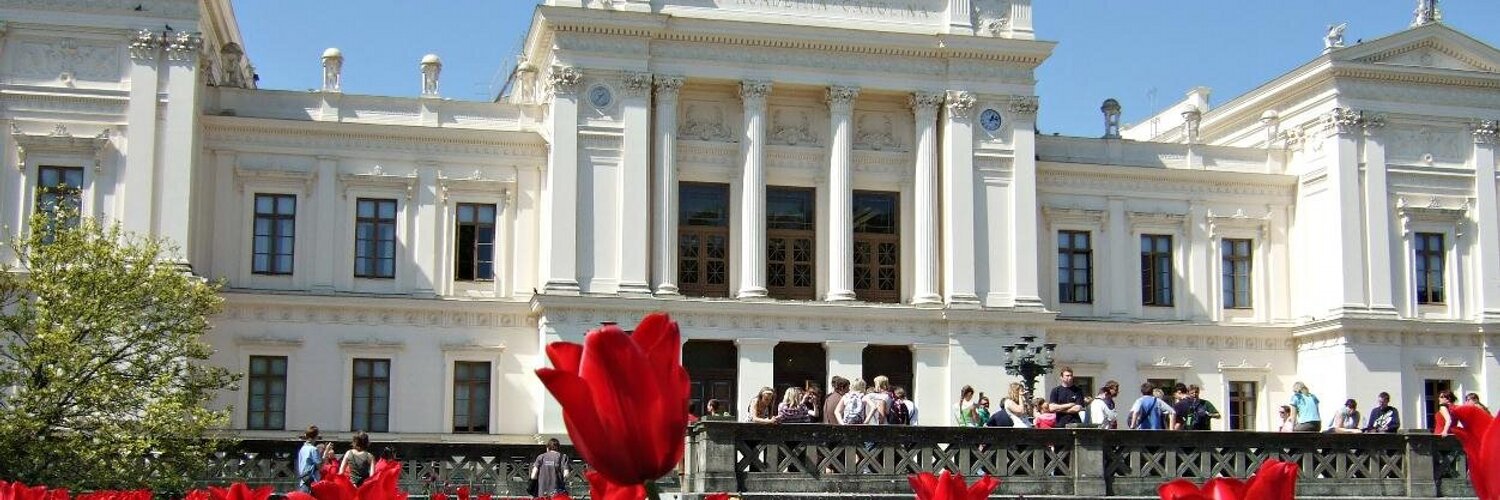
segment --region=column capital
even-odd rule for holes
[[[176,31],[164,36],[164,48],[170,61],[190,61],[197,57],[204,44],[201,33]]]
[[[1364,111],[1339,107],[1325,114],[1323,118],[1325,131],[1332,135],[1351,134],[1369,128],[1379,128],[1385,125],[1385,114],[1369,113]]]
[[[908,105],[915,112],[919,113],[925,111],[936,111],[937,107],[944,102],[945,96],[943,92],[939,91],[917,91],[910,94],[907,101]]]
[[[648,72],[627,72],[622,77],[622,87],[624,96],[638,98],[647,96],[651,93],[653,85],[653,75]]]
[[[1471,123],[1470,127],[1474,140],[1474,144],[1487,145],[1491,145],[1500,144],[1500,121],[1494,120],[1480,120]]]
[[[949,90],[946,95],[946,103],[950,116],[955,119],[966,119],[970,117],[974,109],[977,102],[977,98],[972,92],[966,91],[953,91]]]
[[[680,91],[685,82],[685,78],[679,75],[661,75],[659,74],[654,76],[655,94],[658,99],[675,99]]]
[[[748,104],[753,103],[758,103],[763,104],[770,93],[772,89],[772,82],[763,80],[746,80],[741,82],[739,92],[740,98]]]
[[[826,100],[832,110],[840,110],[847,113],[860,92],[860,88],[851,86],[830,86],[826,91]]]
[[[1008,109],[1013,115],[1035,116],[1038,112],[1039,108],[1039,100],[1037,96],[1011,96],[1008,105]]]
[[[570,66],[562,66],[558,65],[551,68],[547,76],[547,82],[549,90],[556,95],[575,95],[582,80],[582,72],[577,68]]]
[[[146,60],[155,59],[159,50],[164,44],[163,35],[154,31],[147,29],[140,29],[131,35],[128,45],[130,52],[132,58]]]

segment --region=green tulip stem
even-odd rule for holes
[[[647,500],[660,500],[660,488],[655,481],[650,481],[645,484],[647,495]]]

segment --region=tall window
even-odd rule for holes
[[[772,298],[808,300],[815,298],[814,260],[815,256],[815,208],[814,193],[813,189],[777,187],[767,187],[766,192],[767,267],[766,280],[768,293]]]
[[[285,430],[285,409],[287,378],[287,356],[251,356],[249,359],[247,417],[247,430]]]
[[[37,212],[45,214],[50,221],[59,209],[67,209],[71,215],[68,220],[62,222],[68,226],[75,226],[82,209],[81,196],[82,192],[84,172],[83,168],[75,167],[39,166],[38,171],[36,205]]]
[[[373,432],[388,432],[390,372],[390,359],[353,359],[352,408],[351,429]]]
[[[1222,265],[1222,282],[1223,308],[1228,309],[1244,309],[1252,307],[1251,294],[1251,277],[1252,256],[1251,252],[1252,240],[1246,239],[1226,239],[1221,241]]]
[[[859,300],[875,302],[899,302],[900,247],[898,199],[900,194],[883,192],[857,192],[853,194],[853,290]]]
[[[724,297],[729,296],[729,186],[721,184],[680,183],[679,188],[678,264],[678,284],[680,293],[693,296]]]
[[[1091,234],[1086,231],[1058,231],[1058,291],[1059,301],[1063,303],[1092,303],[1092,267]]]
[[[1255,430],[1257,409],[1256,405],[1257,397],[1257,383],[1249,381],[1231,381],[1229,385],[1229,397],[1228,428],[1232,430]]]
[[[1172,284],[1173,276],[1172,251],[1172,235],[1142,235],[1141,242],[1142,296],[1144,305],[1157,306],[1173,306]]]
[[[396,246],[396,199],[358,199],[356,205],[356,229],[355,276],[369,278],[394,278]]]
[[[1438,403],[1438,395],[1445,390],[1453,390],[1453,384],[1452,380],[1444,379],[1424,379],[1424,403],[1423,407],[1426,418],[1426,429],[1435,429],[1435,416],[1437,412]]]
[[[466,281],[488,280],[493,279],[493,269],[495,233],[496,205],[490,204],[474,204],[462,203],[457,205],[457,225],[456,230],[457,244],[455,250],[455,280]]]
[[[1444,304],[1444,235],[1439,233],[1415,233],[1415,270],[1417,303],[1422,304]]]
[[[296,199],[294,195],[282,194],[256,194],[255,199],[255,211],[252,271],[257,274],[268,274],[277,275],[292,274],[295,227]]]
[[[454,363],[454,377],[453,432],[458,433],[488,433],[490,398],[490,362],[470,362],[460,361]]]

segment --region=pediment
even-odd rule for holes
[[[1334,59],[1338,60],[1387,66],[1465,71],[1489,73],[1500,73],[1500,50],[1486,44],[1444,25],[1434,24],[1408,30],[1368,42],[1348,47],[1334,52]]]

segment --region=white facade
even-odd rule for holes
[[[226,282],[226,305],[211,335],[217,362],[237,370],[279,359],[285,371],[252,377],[221,399],[243,436],[281,437],[310,423],[335,432],[364,428],[371,380],[354,376],[369,359],[389,364],[385,440],[524,441],[565,432],[557,407],[534,377],[546,341],[575,340],[603,320],[630,325],[650,310],[673,312],[689,341],[726,341],[734,360],[710,367],[742,407],[760,387],[801,375],[860,377],[869,346],[903,346],[923,424],[946,424],[959,386],[1004,393],[1003,347],[1031,334],[1058,344],[1058,362],[1099,383],[1120,380],[1125,405],[1148,378],[1196,384],[1228,414],[1231,389],[1254,383],[1251,427],[1268,430],[1293,381],[1306,381],[1322,399],[1325,418],[1348,396],[1370,405],[1377,391],[1390,391],[1410,428],[1420,427],[1424,396],[1441,382],[1489,401],[1500,395],[1496,342],[1500,307],[1500,208],[1496,201],[1496,119],[1500,119],[1500,50],[1434,22],[1326,54],[1226,104],[1210,108],[1206,88],[1116,139],[1037,136],[1034,71],[1054,45],[1033,39],[1029,0],[706,1],[702,0],[549,1],[537,9],[509,95],[494,103],[449,101],[439,95],[440,60],[423,59],[420,98],[342,94],[339,51],[324,53],[324,89],[311,92],[257,90],[227,0],[148,0],[142,3],[0,0],[0,106],[11,129],[0,175],[0,221],[23,228],[43,169],[81,168],[84,210],[178,242],[194,272]],[[702,284],[685,283],[681,249],[704,235],[683,226],[681,186],[705,186],[728,194],[702,203],[723,207],[726,278],[707,299]],[[866,255],[851,207],[867,192],[893,199],[894,302],[872,302],[860,276]],[[1088,238],[1087,301],[1070,301],[1058,279],[1060,241],[1078,234]],[[1163,245],[1164,305],[1147,303],[1140,246],[1145,238]],[[792,235],[766,219],[788,215],[782,197],[768,202],[767,191],[809,197],[810,224]],[[1249,271],[1231,291],[1245,307],[1226,307],[1224,242],[1243,242]],[[1442,294],[1417,295],[1417,248],[1430,242]],[[488,235],[494,237],[489,279],[469,257]],[[821,354],[812,367],[776,354],[782,344]],[[493,207],[492,222],[476,229],[460,221],[474,207]],[[806,260],[780,254],[775,243],[808,242]],[[790,293],[777,277],[811,281]],[[363,213],[366,207],[391,206],[388,218]],[[296,205],[277,216],[272,195]],[[465,413],[476,433],[453,432]],[[485,395],[473,409],[460,394]]]

